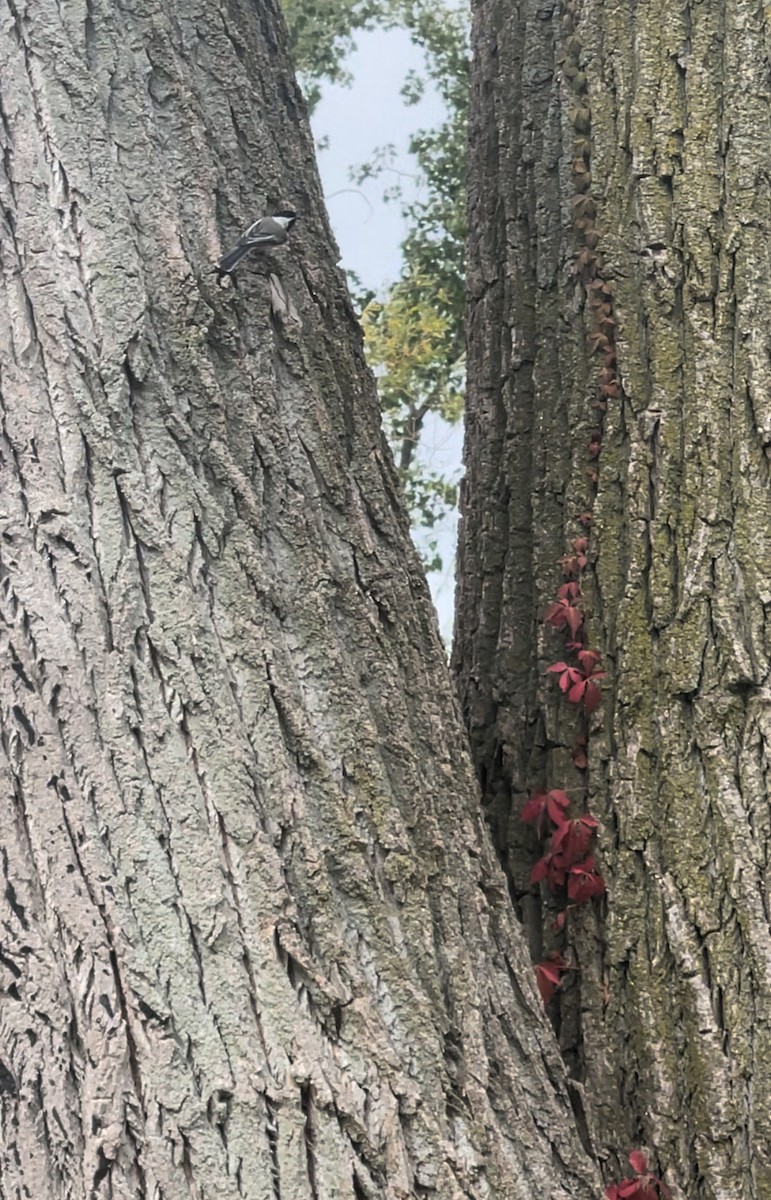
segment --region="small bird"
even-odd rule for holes
[[[217,269],[219,276],[229,275],[246,255],[254,250],[263,251],[287,242],[289,231],[297,219],[296,210],[285,209],[271,216],[266,216],[256,221],[241,235],[236,246],[220,259]]]

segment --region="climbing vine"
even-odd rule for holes
[[[585,575],[590,563],[590,541],[594,503],[598,489],[605,416],[609,404],[621,394],[617,365],[612,285],[605,272],[596,222],[597,204],[592,194],[591,143],[591,113],[587,76],[582,64],[583,44],[576,28],[577,0],[568,0],[561,20],[565,37],[562,73],[570,98],[570,121],[573,139],[571,172],[573,229],[577,245],[571,270],[582,291],[587,322],[587,350],[597,369],[591,402],[595,418],[586,447],[586,495],[582,511],[576,515],[577,531],[560,563],[563,578],[542,616],[543,624],[564,639],[564,655],[546,667],[546,673],[555,679],[559,694],[575,715],[572,761],[583,780],[572,794],[558,787],[531,794],[519,814],[523,822],[532,825],[541,843],[541,854],[532,868],[529,882],[547,887],[560,905],[553,927],[565,943],[570,912],[604,895],[606,886],[592,848],[599,822],[588,810],[588,790],[590,718],[602,708],[601,680],[606,676],[600,651],[588,645]],[[628,1154],[633,1176],[607,1185],[606,1200],[670,1200],[670,1193],[661,1179],[649,1169],[647,1158],[639,1149]],[[563,950],[555,949],[535,965],[536,982],[545,1006],[550,1004],[562,987],[565,978],[578,968],[566,960]]]

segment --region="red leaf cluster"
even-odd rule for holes
[[[598,425],[589,432],[585,477],[588,481],[587,508],[576,517],[586,533],[593,520],[592,509],[599,481],[599,462],[602,451],[604,417],[610,402],[622,393],[617,364],[616,329],[613,300],[614,287],[603,275],[603,255],[597,248],[601,240],[595,225],[597,207],[592,187],[591,144],[588,135],[591,128],[591,110],[585,98],[586,78],[578,63],[579,39],[567,38],[564,72],[567,81],[582,79],[571,118],[575,131],[588,136],[575,142],[573,172],[573,222],[581,247],[575,255],[572,271],[585,287],[587,306],[593,319],[587,340],[589,353],[601,359],[597,390],[592,404]],[[573,765],[580,773],[588,769],[587,741],[590,723],[584,718],[597,710],[602,698],[598,681],[604,677],[599,652],[585,649],[584,610],[579,580],[588,562],[588,536],[580,536],[571,541],[571,551],[559,559],[564,577],[575,582],[560,587],[555,601],[546,608],[543,622],[566,634],[567,661],[556,662],[546,669],[558,677],[559,688],[569,703],[580,709],[572,752]],[[545,851],[530,873],[532,882],[546,880],[552,889],[566,888],[569,901],[581,905],[606,890],[589,849],[598,821],[589,813],[569,818],[566,792],[555,790],[532,795],[523,808],[522,819],[533,824],[542,838],[548,822],[552,827]],[[664,1182],[649,1171],[645,1154],[635,1150],[628,1156],[634,1177],[607,1186],[605,1200],[672,1200]],[[544,1004],[548,1004],[560,987],[564,971],[570,969],[556,950],[535,966],[536,979]],[[559,912],[553,926],[558,933],[565,929],[569,904]],[[575,30],[570,13],[562,21],[569,34]]]
[[[602,876],[597,872],[593,855],[589,855],[583,860],[570,866],[568,870],[567,884],[568,896],[574,903],[579,904],[587,902],[594,897],[602,895],[606,889],[605,882]]]
[[[562,821],[552,836],[551,845],[553,851],[561,855],[566,862],[575,863],[585,858],[594,832],[600,823],[593,817],[587,813],[574,819]]]
[[[567,816],[570,803],[568,794],[559,788],[532,794],[521,809],[521,820],[534,826],[538,836],[547,842],[544,853],[532,868],[530,880],[533,885],[544,881],[553,893],[566,889],[569,905],[580,905],[605,892],[605,883],[589,850],[598,822],[589,812],[573,818]],[[563,573],[569,580],[558,588],[556,599],[544,611],[543,622],[566,635],[566,647],[576,662],[561,661],[548,667],[548,671],[559,676],[559,686],[569,702],[584,709],[585,714],[593,713],[600,704],[601,696],[598,680],[606,673],[600,669],[600,653],[584,647],[584,617],[580,576],[588,561],[589,536],[581,535],[570,541],[571,552],[560,559]],[[537,983],[544,1003],[548,1004],[559,987],[562,973],[569,968],[559,953],[555,951],[535,967]],[[572,752],[574,764],[580,771],[588,768],[586,726],[580,726]],[[563,907],[553,926],[558,933],[565,929],[567,909]],[[591,521],[591,511],[581,513],[579,520],[587,529]],[[598,456],[602,433],[598,428],[592,436]]]
[[[572,554],[564,555],[559,561],[565,576],[571,576],[578,575],[587,565],[588,538],[584,536],[574,538],[571,543]],[[580,588],[576,595],[580,597]]]
[[[530,797],[521,811],[521,819],[526,823],[534,824],[538,836],[543,837],[544,824],[547,817],[556,826],[560,826],[566,819],[565,813],[570,803],[569,797],[563,790],[553,789],[547,792],[539,792]]]
[[[611,1184],[606,1187],[606,1200],[671,1200],[671,1193],[661,1179],[649,1172],[646,1157],[639,1151],[632,1151],[629,1156],[629,1162],[636,1174],[633,1178],[624,1180],[619,1183]]]
[[[557,630],[568,629],[573,639],[577,637],[583,621],[583,612],[579,606],[580,600],[580,585],[576,582],[570,582],[563,585],[558,589],[556,601],[549,604],[544,613],[543,621]]]
[[[572,969],[558,952],[554,951],[546,959],[535,966],[536,981],[544,1004],[548,1004],[561,982],[561,977],[564,972]]]
[[[530,883],[546,882],[551,891],[556,891],[567,885],[568,898],[575,904],[579,905],[605,893],[606,887],[604,879],[597,870],[593,855],[588,855],[580,861],[571,863],[562,855],[550,850],[537,861],[531,870]]]
[[[536,883],[546,880],[550,890],[555,891],[564,886],[566,881],[566,865],[559,855],[549,852],[536,862],[530,874],[530,883]]]
[[[567,817],[566,812],[570,802],[567,793],[559,789],[535,793],[525,804],[521,813],[522,820],[535,826],[539,837],[543,837],[547,820],[554,826],[547,852],[533,866],[530,876],[530,883],[545,882],[554,893],[567,885],[568,898],[575,904],[581,904],[605,892],[605,881],[596,868],[595,861],[588,851],[595,830],[600,823],[588,813],[572,819]]]
[[[598,669],[600,658],[599,652],[592,650],[581,650],[577,652],[578,665],[574,666],[566,662],[562,661],[550,665],[546,670],[559,676],[558,682],[568,701],[576,705],[583,704],[586,713],[590,714],[598,708],[601,701],[601,691],[596,681],[605,676],[605,672]]]

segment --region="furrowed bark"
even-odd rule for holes
[[[272,3],[14,3],[0,24],[2,122],[0,338],[0,748],[3,887],[0,1192],[4,1196],[130,1200],[395,1200],[400,1197],[596,1198],[596,1176],[573,1128],[565,1076],[476,803],[475,783],[424,579],[413,550],[368,371],[320,199],[309,131],[286,56],[284,27]],[[288,248],[240,267],[234,289],[218,290],[212,270],[224,247],[261,212],[290,203],[302,213]]]
[[[768,898],[769,637],[768,632],[770,269],[771,204],[767,185],[769,101],[765,64],[769,35],[763,12],[740,1],[626,10],[595,0],[562,7],[478,0],[475,19],[475,137],[472,141],[467,463],[454,662],[488,815],[534,955],[553,945],[553,902],[527,885],[536,842],[517,817],[527,792],[543,786],[585,788],[570,759],[576,722],[543,669],[563,654],[563,641],[540,622],[562,579],[557,559],[581,530],[579,515],[592,509],[590,567],[584,580],[590,644],[601,649],[608,672],[603,709],[592,720],[587,805],[605,822],[600,844],[609,902],[570,916],[571,952],[577,965],[555,1015],[565,1056],[584,1092],[590,1142],[601,1157],[648,1144],[676,1197],[757,1200],[770,1195],[771,947]],[[593,242],[600,277],[611,285],[619,393],[602,417],[592,406],[603,361],[579,256]],[[586,474],[593,461],[588,451],[598,422],[603,428],[596,495]]]

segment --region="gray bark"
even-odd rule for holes
[[[475,783],[429,600],[379,426],[376,398],[322,208],[304,110],[289,69],[282,22],[271,2],[9,3],[0,24],[2,257],[0,283],[0,744],[3,905],[0,1102],[0,1196],[38,1200],[395,1200],[410,1197],[595,1200],[598,1179],[576,1136],[564,1071],[478,810]],[[239,270],[236,288],[218,290],[211,270],[223,249],[259,213],[292,202],[303,214],[288,248]]]
[[[571,788],[605,824],[599,845],[609,900],[570,915],[567,954],[578,967],[554,1007],[565,1058],[584,1087],[592,1146],[618,1178],[618,1160],[631,1145],[648,1145],[675,1196],[696,1200],[766,1200],[771,1194],[771,937],[768,894],[769,646],[768,635],[770,260],[768,32],[762,12],[741,0],[624,9],[596,0],[562,6],[477,0],[475,23],[475,137],[472,141],[468,423],[455,667],[487,810],[534,953],[566,945],[553,933],[554,899],[527,884],[537,845],[518,817],[527,793],[543,786]],[[544,667],[564,656],[564,641],[542,626],[542,614],[562,580],[558,559],[585,529],[578,517],[592,510],[590,564],[584,578],[590,645],[600,648],[608,672],[603,709],[591,721],[588,778],[570,763],[576,718],[557,699]],[[599,280],[612,286],[610,340],[620,385],[603,418],[597,408],[604,358],[590,286]],[[603,426],[599,460],[588,453],[597,424]],[[586,474],[599,462],[598,485]]]

